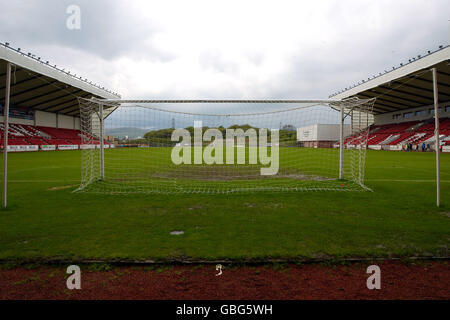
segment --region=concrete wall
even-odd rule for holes
[[[17,118],[14,118],[10,117],[9,119],[9,123],[18,124],[30,125],[33,126],[34,124],[34,120],[29,120]],[[2,124],[4,120],[2,119],[5,117],[1,116],[0,117],[0,121]]]
[[[74,117],[74,129],[79,130],[80,130],[80,118],[76,117]]]
[[[434,113],[431,113],[430,110],[434,110],[434,105],[430,105],[428,106],[424,106],[400,111],[392,112],[375,116],[374,121],[376,125],[386,124],[393,123],[399,123],[411,121],[421,121],[429,119],[434,117]],[[439,114],[440,118],[450,117],[450,102],[439,104],[441,111]],[[404,115],[413,111],[413,116],[406,119]],[[426,111],[424,115],[416,114],[416,113],[422,111]]]
[[[41,111],[36,111],[35,116],[35,120],[29,120],[17,118],[10,117],[8,122],[15,124],[21,124],[33,126],[35,125],[38,126],[54,127],[80,130],[80,120],[78,117],[74,117],[65,115],[58,114],[58,116],[54,113],[45,112]],[[3,116],[0,116],[0,122],[3,122]]]
[[[59,114],[58,117],[58,128],[61,128],[74,129],[74,122],[73,117],[65,115]]]
[[[41,111],[36,111],[35,116],[35,121],[37,126],[57,127],[56,118],[56,113],[53,113]]]

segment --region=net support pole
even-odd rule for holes
[[[339,143],[340,148],[339,167],[339,179],[343,179],[343,172],[344,144],[344,108],[345,107],[341,106],[340,115],[341,113],[340,130],[340,145]]]
[[[4,140],[3,147],[4,145],[3,154],[3,195],[2,200],[3,208],[7,208],[7,167],[8,145],[8,141],[9,119],[9,114],[10,92],[10,87],[11,67],[11,63],[7,61],[6,70],[6,78],[5,97],[4,116],[3,114],[4,120]]]
[[[100,171],[101,179],[103,180],[105,176],[104,173],[104,124],[103,109],[103,105],[101,102],[99,105],[100,130]]]
[[[438,103],[439,105],[438,93],[437,72],[437,68],[432,68],[433,80],[434,105],[435,123],[435,142],[436,164],[436,180],[437,202],[437,207],[441,206],[440,205],[440,144],[439,137],[440,133],[439,124],[439,108]]]
[[[353,128],[354,130],[353,123],[353,109],[350,114],[350,134],[353,135]]]

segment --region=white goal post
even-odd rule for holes
[[[339,101],[329,100],[108,100],[79,98],[82,139],[82,181],[77,191],[104,193],[217,193],[275,191],[359,191],[368,190],[364,183],[365,163],[368,133],[373,120],[372,110],[374,99],[351,98]]]

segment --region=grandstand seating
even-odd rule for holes
[[[79,145],[82,143],[80,130],[57,128],[38,126],[34,126],[19,124],[9,124],[8,135],[8,145],[36,145],[40,146],[45,145]],[[0,147],[3,148],[4,125],[0,122],[0,135],[1,139],[0,143]],[[94,141],[94,144],[99,144],[99,141]]]
[[[434,143],[434,134],[435,126],[434,119],[430,119],[425,121],[412,121],[394,124],[376,125],[372,125],[367,140],[367,145],[404,145],[410,143],[414,145],[418,145],[424,143]],[[442,118],[440,121],[440,134],[443,145],[450,145],[450,118]],[[364,136],[356,135],[345,138],[345,145],[359,144],[362,140],[366,140]]]

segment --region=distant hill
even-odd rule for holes
[[[132,138],[143,137],[145,133],[146,133],[151,130],[149,129],[145,129],[133,127],[121,127],[119,128],[105,129],[105,135],[108,135],[113,136],[117,138],[123,138],[128,135],[128,138]]]

